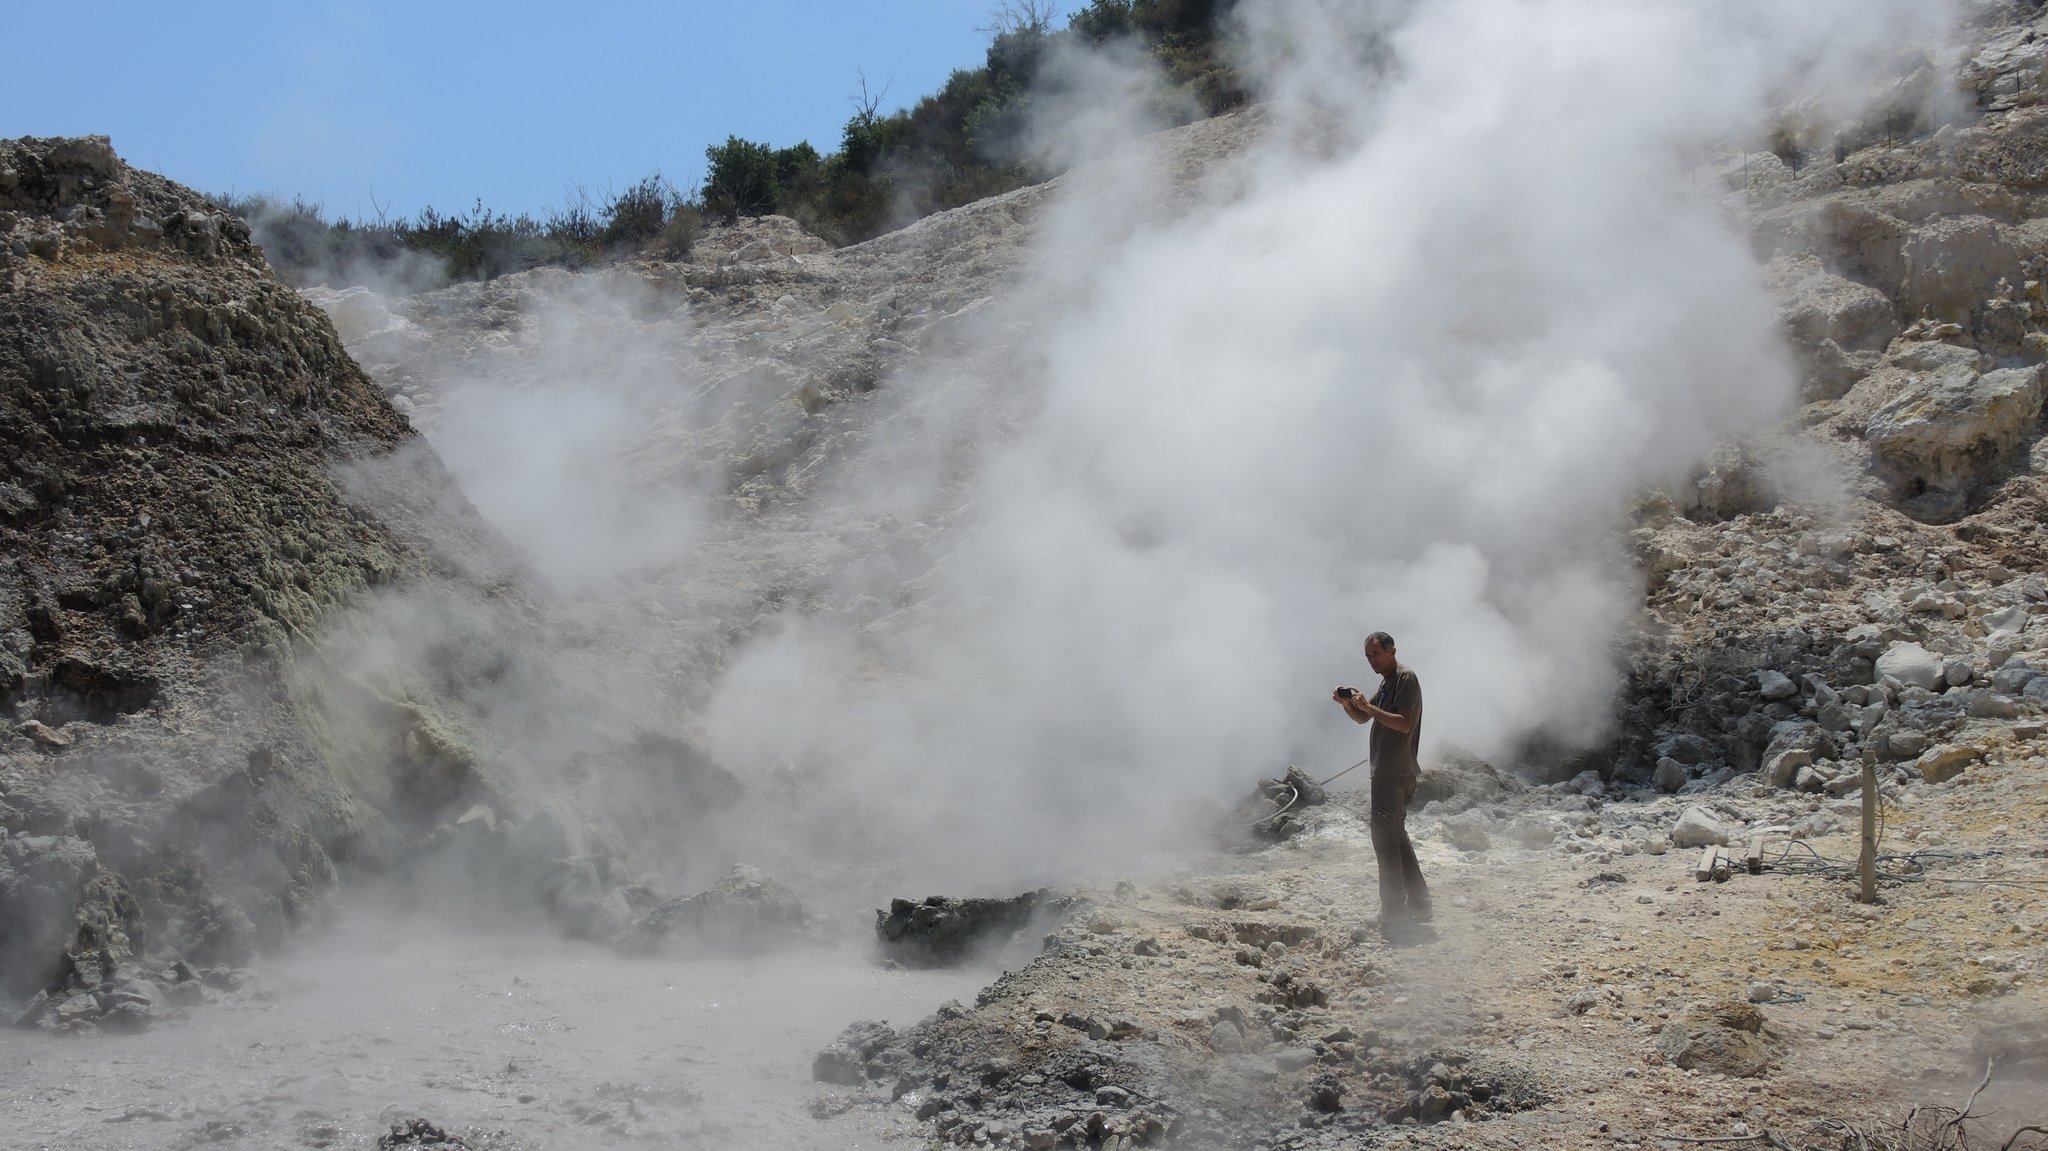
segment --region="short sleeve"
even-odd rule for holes
[[[1392,709],[1406,718],[1413,719],[1419,714],[1421,703],[1421,693],[1418,679],[1412,672],[1404,671],[1399,677],[1395,689]]]

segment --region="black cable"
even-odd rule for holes
[[[1291,809],[1300,798],[1300,792],[1290,784],[1282,782],[1281,786],[1287,787],[1291,794],[1289,800],[1276,811],[1258,818],[1243,825],[1254,827],[1276,819]],[[1316,782],[1318,787],[1322,787],[1368,763],[1369,757],[1357,762],[1325,779]]]

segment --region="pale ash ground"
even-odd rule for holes
[[[1070,948],[1030,966],[1022,993],[976,1011],[1027,1048],[1078,1040],[1079,1033],[1034,1022],[1038,1011],[1127,1016],[1198,1058],[1215,1005],[1250,1002],[1263,985],[1209,929],[1248,922],[1305,927],[1314,937],[1289,955],[1330,992],[1329,1022],[1420,1037],[1524,1066],[1545,1085],[1549,1104],[1487,1122],[1382,1131],[1374,1140],[1448,1147],[1652,1146],[1655,1134],[1722,1135],[1763,1127],[1800,1134],[1828,1117],[1880,1122],[1916,1101],[1958,1103],[2000,1044],[2038,1029],[2048,1002],[2033,973],[2048,954],[2048,797],[2036,785],[2048,766],[2037,743],[2013,742],[1945,785],[1911,784],[1888,809],[1886,849],[1998,853],[1936,869],[1937,876],[2001,881],[1891,886],[1881,907],[1858,907],[1844,881],[1778,874],[1695,883],[1692,852],[1454,851],[1429,818],[1412,821],[1440,903],[1436,939],[1406,948],[1351,942],[1350,929],[1376,898],[1364,824],[1339,806],[1300,839],[1245,857],[1190,855],[1168,873],[1097,893],[1083,929],[1103,946]],[[0,1106],[10,1145],[27,1148],[370,1147],[391,1122],[418,1114],[483,1146],[848,1147],[920,1143],[922,1131],[901,1106],[871,1101],[825,1120],[811,1117],[810,1056],[853,1018],[881,1018],[903,1027],[950,998],[970,1002],[993,971],[914,973],[882,969],[860,950],[799,949],[755,959],[631,961],[594,948],[515,935],[436,934],[431,923],[358,921],[300,957],[257,968],[245,989],[143,1036],[70,1039],[0,1032]],[[1759,980],[1800,1001],[1765,1004],[1774,1057],[1769,1075],[1743,1081],[1663,1067],[1652,1053],[1663,1018],[1697,997],[1741,994]],[[1731,793],[1608,806],[1596,815],[1619,843],[1695,800],[1773,820],[1783,805],[1825,800]],[[2002,1076],[1985,1099],[2016,1124],[2040,1109],[2041,1085]],[[1567,995],[1606,985],[1615,993],[1581,1017],[1562,1010]],[[1166,955],[1119,962],[1138,937],[1166,943]],[[1854,840],[1842,834],[1812,841],[1826,855],[1850,858]]]
[[[1429,819],[1410,819],[1438,902],[1436,939],[1410,947],[1350,943],[1349,928],[1377,902],[1363,820],[1335,812],[1304,837],[1245,860],[1235,875],[1209,868],[1148,888],[1095,917],[1108,956],[1131,938],[1157,937],[1167,955],[1124,966],[1074,949],[1040,968],[1022,997],[982,1010],[991,1028],[1007,1028],[1021,1044],[1074,1042],[1070,1029],[1032,1026],[1033,1013],[1079,1010],[1159,1028],[1168,1042],[1201,1059],[1215,1006],[1254,1003],[1258,970],[1232,961],[1243,923],[1302,926],[1313,936],[1287,959],[1331,994],[1324,1023],[1402,1036],[1521,1065],[1544,1084],[1549,1104],[1484,1122],[1383,1133],[1396,1142],[1445,1147],[1654,1146],[1654,1135],[1726,1136],[1765,1128],[1803,1138],[1825,1119],[1893,1123],[1914,1103],[1959,1105],[1994,1056],[2001,1067],[1981,1106],[2003,1130],[2048,1118],[2040,1050],[2048,998],[2037,973],[2048,956],[2047,750],[2037,738],[1993,746],[1984,761],[1946,784],[1912,783],[1887,804],[1886,852],[1988,853],[1930,869],[1942,881],[1885,887],[1881,906],[1858,906],[1848,881],[1770,872],[1717,884],[1694,881],[1697,851],[1604,850],[1614,844],[1647,844],[1687,805],[1699,803],[1767,825],[1828,800],[1742,787],[1562,816],[1580,825],[1547,850],[1454,851]],[[1662,1023],[1695,999],[1744,995],[1764,981],[1779,999],[1763,1006],[1773,1059],[1766,1076],[1741,1080],[1668,1067],[1653,1053]],[[1809,841],[1827,857],[1854,859],[1855,838],[1846,832]],[[1568,995],[1605,986],[1614,993],[1582,1016],[1563,1009]],[[1788,850],[1782,834],[1771,836],[1767,859]]]
[[[0,1145],[10,1149],[367,1148],[394,1122],[418,1115],[481,1146],[528,1148],[592,1146],[855,1148],[910,1131],[909,1116],[868,1110],[821,1123],[809,1115],[811,1057],[852,1016],[874,1016],[908,1024],[949,998],[971,998],[989,971],[887,972],[853,955],[805,948],[759,958],[627,960],[598,948],[523,935],[465,936],[424,921],[346,922],[334,937],[286,960],[259,966],[246,988],[142,1035],[84,1041],[0,1030]]]

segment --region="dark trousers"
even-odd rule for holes
[[[1417,790],[1418,780],[1415,776],[1382,777],[1376,774],[1371,779],[1369,828],[1379,871],[1380,913],[1383,919],[1390,920],[1409,915],[1428,915],[1432,903],[1412,843],[1405,829],[1407,809]]]

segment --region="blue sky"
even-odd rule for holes
[[[596,2],[569,4],[356,0],[343,2],[142,4],[117,0],[81,12],[52,2],[10,5],[8,66],[0,69],[0,137],[106,133],[126,160],[204,191],[302,195],[337,215],[410,214],[425,206],[464,211],[479,197],[494,210],[540,212],[560,204],[576,183],[600,195],[658,169],[685,188],[701,177],[705,146],[735,134],[781,146],[807,139],[823,152],[834,150],[862,71],[873,90],[887,84],[886,111],[936,89],[953,69],[981,64],[994,0],[743,0],[737,3]]]

